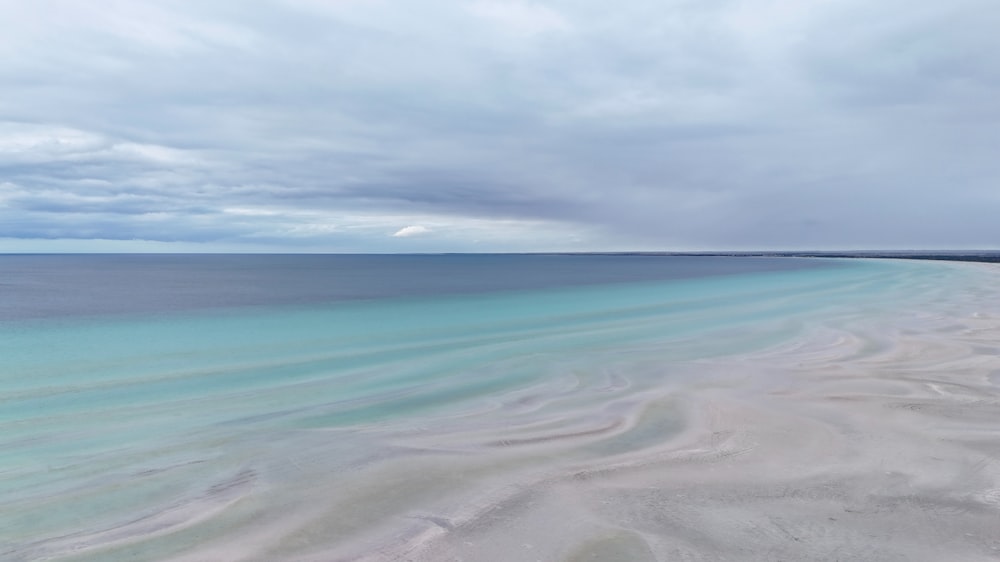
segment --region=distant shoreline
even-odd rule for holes
[[[602,255],[686,257],[786,257],[809,258],[854,258],[877,259],[906,259],[973,262],[1000,263],[1000,251],[827,251],[747,251],[687,252],[594,252],[552,253],[548,255]]]
[[[530,256],[636,256],[659,257],[759,257],[770,258],[781,257],[806,258],[898,259],[952,261],[994,263],[1000,263],[1000,250],[966,251],[896,251],[860,250],[858,251],[717,251],[695,252],[645,251],[545,252],[466,252],[362,253],[230,253],[226,252],[162,253],[123,252],[105,253],[100,252],[46,253],[10,253],[0,252],[0,257],[57,256],[258,256],[421,256],[474,255],[491,256],[513,255]]]

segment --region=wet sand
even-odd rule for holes
[[[728,335],[747,351],[718,354],[719,342],[694,337],[672,342],[669,349],[651,345],[602,351],[550,363],[544,353],[491,367],[504,372],[530,368],[553,369],[554,375],[466,410],[345,430],[318,427],[253,438],[225,463],[180,462],[157,471],[191,475],[192,487],[165,510],[98,531],[58,537],[8,553],[16,559],[229,561],[449,560],[868,561],[1000,560],[1000,266],[965,264],[971,283],[958,288],[921,278],[911,289],[922,295],[913,306],[837,305],[828,313],[791,324],[771,323],[750,334],[745,326]]]
[[[685,406],[673,429],[661,427],[662,440],[643,443],[641,450],[594,456],[499,483],[488,493],[478,491],[433,510],[409,515],[415,519],[356,551],[336,551],[335,559],[392,560],[826,560],[973,561],[1000,560],[1000,300],[994,289],[985,286],[980,294],[942,295],[933,307],[877,318],[845,317],[836,324],[813,328],[809,337],[760,353],[687,365],[713,378],[683,385],[658,398]],[[507,445],[523,457],[557,455],[562,448],[601,450],[600,444],[625,439],[655,415],[634,414],[622,427],[608,421],[557,436],[513,439]],[[659,407],[654,398],[643,406],[647,414]]]

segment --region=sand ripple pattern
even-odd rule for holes
[[[1000,554],[1000,268],[961,264],[902,264],[791,287],[712,287],[666,301],[602,293],[602,306],[574,303],[539,311],[539,302],[505,300],[500,320],[462,306],[463,322],[448,323],[455,310],[437,304],[438,324],[379,341],[378,313],[337,333],[308,313],[267,325],[272,337],[185,344],[138,353],[136,362],[119,365],[97,356],[79,367],[92,376],[72,379],[56,367],[38,372],[35,383],[6,381],[2,447],[32,458],[0,473],[7,509],[0,531],[0,560],[338,561],[504,560],[772,561],[776,560],[987,561]],[[76,397],[100,395],[104,402],[74,429],[64,423]],[[233,330],[235,325],[220,321],[201,329]],[[516,304],[538,314],[512,312]]]

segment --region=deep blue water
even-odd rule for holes
[[[733,257],[729,258],[607,255],[513,255],[457,254],[453,255],[0,255],[0,321],[34,318],[120,314],[151,314],[210,308],[317,303],[458,294],[467,294],[704,277],[744,273],[838,267],[841,263],[833,260]]]

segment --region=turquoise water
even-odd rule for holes
[[[450,440],[456,427],[483,437],[481,443],[531,441],[542,427],[587,428],[644,397],[691,382],[699,359],[763,350],[798,337],[812,325],[847,308],[875,313],[903,305],[924,287],[958,282],[961,272],[936,265],[858,260],[838,262],[836,267],[738,273],[707,277],[586,284],[460,294],[432,294],[335,302],[190,309],[171,314],[81,315],[0,323],[0,481],[0,558],[6,560],[65,559],[155,559],[192,553],[249,529],[278,524],[282,510],[310,511],[314,502],[341,501],[304,490],[303,481],[324,482],[331,490],[357,480],[403,449],[429,446],[475,458],[478,445]],[[612,455],[643,446],[670,432],[671,410],[683,405],[667,401],[660,415],[628,437],[565,455]],[[317,542],[347,541],[360,532],[356,529],[301,540],[296,549]]]

